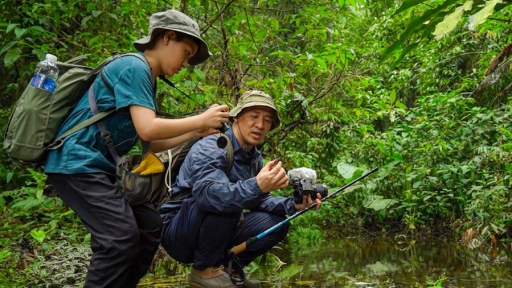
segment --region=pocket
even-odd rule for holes
[[[136,205],[151,201],[152,191],[153,174],[143,175],[131,172],[135,166],[139,164],[142,158],[142,155],[127,155],[120,160],[116,168],[116,175],[118,186],[121,192],[130,205]]]

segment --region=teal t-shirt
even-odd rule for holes
[[[117,152],[120,157],[132,149],[138,140],[137,134],[129,112],[129,106],[134,105],[146,107],[156,111],[155,88],[153,83],[150,69],[144,61],[134,56],[124,56],[113,61],[103,68],[108,82],[113,88],[115,96],[110,94],[99,74],[94,82],[93,87],[99,112],[116,109],[116,112],[103,119],[106,128],[110,133]],[[64,139],[63,145],[57,149],[49,151],[45,163],[45,173],[54,173],[71,174],[101,172],[115,175],[115,163],[102,137],[98,127],[95,123],[78,131]],[[68,117],[60,127],[57,135],[60,135],[74,126],[92,116],[87,91],[81,98]]]

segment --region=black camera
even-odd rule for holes
[[[318,192],[322,198],[326,197],[328,194],[328,187],[324,184],[317,184],[313,183],[312,179],[306,178],[292,178],[291,180],[294,191],[294,197],[295,203],[300,204],[302,203],[304,195],[310,195],[312,200],[318,199],[316,196]]]
[[[230,128],[228,124],[226,123],[224,123],[220,126],[222,127],[216,128],[218,129],[220,133],[224,133]]]

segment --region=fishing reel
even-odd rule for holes
[[[325,197],[328,195],[328,187],[324,184],[320,184],[316,183],[316,173],[314,170],[306,168],[297,168],[289,171],[288,174],[290,181],[294,190],[294,194],[293,195],[295,203],[300,204],[303,202],[303,197],[309,195],[310,195],[312,200],[317,200],[317,193],[319,193],[323,199]]]

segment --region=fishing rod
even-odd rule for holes
[[[233,256],[238,254],[246,250],[250,246],[259,240],[263,238],[269,234],[275,231],[287,223],[310,210],[316,206],[316,203],[312,203],[304,209],[297,212],[291,216],[253,237],[251,237],[243,243],[242,243],[231,248],[228,252],[228,256]],[[351,182],[343,186],[336,191],[330,194],[321,200],[325,201],[335,196],[344,190],[377,171],[380,168],[376,167],[368,171]]]
[[[244,242],[229,249],[226,254],[229,260],[228,263],[227,272],[233,284],[237,286],[242,287],[245,280],[245,274],[237,256],[236,255],[246,250],[250,246],[259,240],[278,229],[292,220],[310,210],[318,204],[312,203],[304,209],[296,213],[255,236],[250,238]],[[336,191],[322,198],[323,202],[335,196],[347,188],[351,186],[375,172],[379,169],[377,166],[349,183],[343,186]],[[237,273],[239,277],[233,277],[232,274],[233,270]],[[311,179],[307,179],[306,185],[311,184]],[[320,190],[326,189],[325,185],[323,188],[316,187]],[[316,191],[318,189],[311,189]]]

